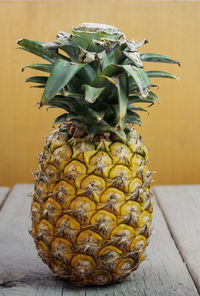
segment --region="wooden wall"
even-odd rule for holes
[[[35,40],[49,41],[54,39],[59,29],[70,33],[72,25],[77,25],[82,22],[100,22],[114,25],[126,33],[128,39],[133,37],[139,41],[146,37],[150,42],[143,48],[142,52],[155,52],[165,54],[179,60],[183,66],[150,64],[145,69],[164,69],[182,77],[179,81],[169,80],[153,80],[162,85],[157,92],[161,99],[161,105],[157,104],[150,109],[148,114],[142,114],[144,126],[137,128],[142,135],[144,143],[150,148],[150,163],[151,169],[156,171],[154,178],[156,184],[178,184],[199,183],[200,167],[200,60],[200,2],[187,1],[154,1],[98,0],[70,0],[66,1],[0,1],[0,31],[1,43],[0,50],[1,54],[0,59],[1,66],[0,77],[1,88],[0,103],[1,114],[0,119],[1,132],[0,157],[0,185],[12,185],[18,182],[32,182],[31,169],[35,170],[37,166],[37,156],[42,150],[45,135],[49,135],[54,117],[61,111],[51,110],[38,110],[36,103],[40,100],[41,90],[31,89],[24,82],[24,77],[36,74],[28,70],[21,74],[21,67],[26,64],[38,61],[37,57],[17,49],[16,40],[23,37]]]

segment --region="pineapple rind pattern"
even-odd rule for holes
[[[86,139],[73,139],[62,126],[47,137],[43,153],[39,156],[40,164],[40,169],[35,172],[35,189],[33,194],[31,210],[32,216],[32,228],[31,233],[35,241],[39,256],[52,270],[55,275],[69,280],[77,285],[103,285],[120,281],[134,271],[145,258],[145,251],[151,232],[151,224],[153,207],[152,194],[150,188],[151,174],[147,167],[148,150],[143,144],[139,135],[134,129],[130,129],[127,138],[127,143],[123,143],[118,139],[111,141],[105,140],[105,145],[99,145],[97,141]]]

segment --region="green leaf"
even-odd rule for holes
[[[118,97],[119,112],[119,116],[117,126],[120,125],[121,129],[123,129],[125,124],[126,115],[127,111],[128,97],[127,99],[128,91],[127,76],[124,72],[124,74],[119,75],[119,83],[117,87]]]
[[[34,54],[49,61],[49,62],[54,63],[58,59],[62,59],[66,60],[67,58],[57,52],[57,50],[45,48],[43,45],[46,43],[24,39],[20,39],[22,40],[18,40],[17,43],[18,44],[22,46],[21,49],[25,50]]]
[[[128,101],[129,104],[138,103],[138,102],[141,103],[154,103],[154,100],[150,98],[146,97],[147,98],[142,98],[138,96],[129,96]]]
[[[82,100],[76,98],[66,97],[61,95],[57,95],[46,103],[46,105],[52,106],[64,109],[69,112],[74,114],[75,118],[77,118],[77,116],[81,117],[81,121],[86,123],[86,125],[91,123],[92,124],[101,121],[105,113],[105,109],[103,112],[97,112],[88,106],[88,105],[89,104]]]
[[[180,63],[179,62],[172,59],[170,57],[159,54],[151,53],[144,53],[140,55],[142,61],[155,62],[167,63],[178,64],[180,67]]]
[[[41,101],[41,106],[48,102],[51,98],[52,98],[70,81],[83,66],[86,66],[83,64],[78,64],[67,62],[69,61],[59,59],[55,64],[46,84],[44,92]]]
[[[131,110],[128,110],[127,113],[128,116],[131,116],[137,119],[138,120],[140,120],[140,116],[135,112]]]
[[[113,127],[106,122],[107,121],[101,120],[100,122],[96,123],[94,122],[90,125],[89,125],[88,129],[91,134],[95,134],[99,132],[99,131],[104,132],[108,132],[113,131]]]
[[[79,114],[83,117],[82,120],[82,121],[86,123],[86,125],[91,124],[98,123],[103,119],[105,112],[105,110],[101,112],[96,111],[88,106],[88,104],[84,101],[79,101],[80,105],[80,110],[78,114]]]
[[[72,91],[67,90],[63,92],[65,93],[64,94],[66,97],[69,96],[73,98],[85,99],[84,98],[84,94],[80,93],[70,92]]]
[[[53,124],[53,126],[57,124],[59,124],[66,121],[69,115],[68,113],[65,113],[61,115],[56,118]]]
[[[105,82],[103,81],[107,81],[106,80],[116,87],[117,87],[117,83],[118,83],[115,79],[115,78],[104,75],[100,75],[95,79],[94,83],[97,84],[101,84]]]
[[[56,95],[55,97],[49,100],[46,104],[46,105],[64,109],[65,110],[77,117],[80,113],[81,115],[82,110],[85,109],[82,105],[80,100],[75,98],[63,96],[64,95]],[[87,118],[86,119],[87,121]]]
[[[117,65],[110,64],[105,68],[104,69],[102,72],[102,75],[109,76],[109,77],[122,73],[123,69]]]
[[[129,123],[136,124],[141,126],[143,124],[141,123],[143,122],[139,121],[133,117],[133,118],[129,116],[127,116],[127,123]]]
[[[121,46],[119,44],[117,45],[111,50],[107,53],[107,57],[109,62],[109,64],[122,64],[125,59],[125,58],[122,52]]]
[[[150,99],[152,99],[154,101],[158,101],[159,104],[160,102],[160,100],[156,94],[151,91],[150,91],[147,98]]]
[[[177,80],[178,78],[174,75],[170,73],[161,71],[146,71],[147,76],[153,78],[151,77],[164,78],[168,78],[175,79]]]
[[[109,77],[104,75],[98,75],[92,83],[92,86],[98,88],[100,88],[105,87],[104,94],[104,101],[105,101],[110,104],[111,103],[114,103],[116,98],[118,100],[116,93],[116,81],[115,81],[111,78],[109,82]],[[114,98],[114,102],[113,102],[113,98]]]
[[[96,100],[101,94],[105,88],[105,87],[100,88],[92,87],[89,85],[84,85],[85,87],[85,100],[89,103],[94,103]]]
[[[142,97],[147,97],[151,84],[146,73],[145,72],[142,68],[139,68],[132,65],[122,65],[122,66],[125,70],[133,79],[137,85],[139,90]]]
[[[102,69],[103,70],[109,65],[109,61],[108,56],[105,50],[104,52],[104,56],[103,60]]]
[[[41,85],[39,85],[29,86],[32,88],[45,88],[45,84]]]
[[[71,34],[60,31],[57,36],[57,39],[63,43],[59,48],[68,54],[72,62],[78,62],[78,47],[74,44],[72,40],[72,36]]]
[[[96,78],[97,74],[94,69],[93,69],[91,65],[84,63],[86,64],[81,64],[84,65],[84,68],[81,69],[77,75],[85,84],[89,84],[90,83]]]
[[[91,43],[93,38],[90,38],[90,36],[85,36],[84,39],[81,35],[77,34],[78,35],[74,35],[72,38],[74,44],[78,47],[80,47],[86,50],[87,50]]]
[[[124,72],[123,74],[116,76],[110,77],[102,75],[101,76],[102,78],[107,79],[110,83],[116,87],[118,99],[118,104],[116,112],[117,117],[117,122],[116,126],[120,126],[121,129],[123,129],[125,122],[127,108],[128,98],[127,99],[128,91],[127,76]]]
[[[52,71],[53,67],[53,65],[49,64],[31,64],[24,66],[22,69],[23,72],[25,68],[31,68],[36,70],[43,71],[49,73]]]
[[[77,77],[77,75],[73,77],[67,84],[67,92],[69,89],[69,91],[77,93],[78,92],[83,93],[82,85],[85,83],[81,80],[81,79]]]
[[[129,110],[127,112],[127,122],[129,123],[141,125],[142,124],[140,120],[140,118],[138,114]]]
[[[131,63],[131,62],[129,58],[125,58],[123,62],[121,63],[124,65],[130,65]]]
[[[61,45],[60,48],[62,50],[69,55],[70,60],[73,62],[78,62],[78,48],[71,44],[67,45]]]
[[[133,105],[128,105],[128,109],[130,110],[141,111],[147,112],[147,110],[141,107],[140,107]]]
[[[71,102],[70,98],[68,98],[66,99],[65,97],[58,95],[56,96],[47,102],[46,105],[47,105],[51,107],[61,108],[71,113],[76,112],[76,106],[74,106],[73,101]],[[70,104],[71,103],[73,104]]]
[[[125,132],[122,130],[114,130],[113,132],[124,142],[126,142],[127,138]]]
[[[27,79],[26,77],[25,82],[30,82],[37,83],[46,84],[46,83],[48,79],[48,77],[46,76],[33,76],[28,78]]]
[[[136,95],[138,91],[137,92],[138,87],[137,84],[136,84],[134,79],[130,76],[128,78],[128,83],[129,95],[133,93],[135,95]]]
[[[100,112],[104,112],[104,120],[108,122],[110,117],[114,115],[114,111],[111,104],[110,104],[106,102],[101,101],[103,100],[99,100],[95,102],[92,106],[95,111]],[[113,121],[112,122],[113,124]]]
[[[129,96],[128,101],[129,104],[140,102],[141,103],[154,103],[154,101],[158,101],[160,104],[160,101],[157,95],[151,91],[150,91],[147,97],[145,98],[141,98],[138,96],[132,95],[134,96]]]
[[[104,132],[112,132],[118,136],[123,142],[126,142],[127,138],[126,139],[126,135],[124,131],[119,129],[116,129],[110,124],[104,120],[101,120],[101,121],[97,123],[93,123],[88,129],[91,134],[95,134],[99,132],[99,131]]]
[[[59,124],[63,122],[67,122],[73,120],[74,123],[81,128],[85,130],[87,130],[87,126],[83,123],[83,118],[84,117],[71,114],[65,113],[57,117],[53,124],[53,128],[56,124]]]
[[[160,86],[155,84],[151,84],[151,88],[156,87],[158,90]]]

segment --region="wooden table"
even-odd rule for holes
[[[200,292],[200,185],[182,186],[158,186],[154,187],[158,202],[155,203],[154,220],[153,218],[154,231],[147,252],[149,259],[141,264],[137,271],[131,274],[123,283],[105,287],[96,287],[78,288],[62,280],[53,277],[51,272],[38,256],[31,237],[28,233],[28,225],[30,225],[29,208],[30,210],[30,199],[28,195],[33,189],[33,185],[21,184],[15,186],[6,198],[8,192],[8,188],[0,188],[0,204],[4,203],[1,208],[0,213],[0,296],[73,296],[77,295],[84,296],[115,296],[120,295],[124,296],[128,295],[135,296],[173,296],[198,296]]]

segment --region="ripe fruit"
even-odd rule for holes
[[[141,123],[137,112],[146,110],[135,105],[137,102],[153,104],[158,98],[150,89],[155,86],[149,82],[149,77],[161,77],[176,78],[172,74],[159,71],[143,71],[143,61],[179,63],[165,56],[151,53],[140,54],[137,48],[147,42],[127,41],[123,33],[114,27],[105,25],[85,23],[73,28],[73,35],[61,32],[57,36],[58,42],[53,41],[46,43],[24,39],[17,41],[21,48],[47,60],[49,64],[31,64],[26,67],[50,73],[50,76],[36,76],[26,79],[27,82],[37,83],[36,87],[44,88],[40,106],[58,107],[64,109],[65,113],[59,116],[54,122],[61,125],[47,137],[43,153],[39,156],[40,168],[35,173],[35,189],[33,196],[31,209],[32,219],[32,234],[39,254],[44,262],[49,265],[55,275],[68,279],[78,285],[102,285],[120,281],[137,268],[141,261],[145,259],[145,249],[149,241],[153,208],[152,195],[150,188],[151,174],[147,167],[148,155],[148,150],[143,144],[140,136],[132,126]]]

